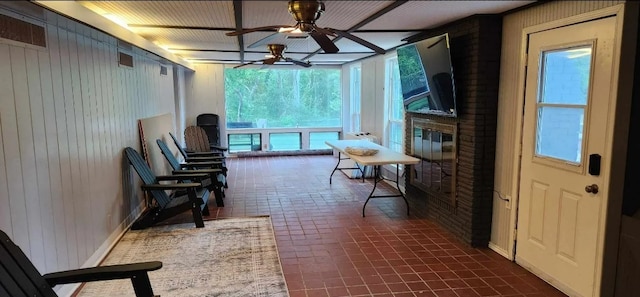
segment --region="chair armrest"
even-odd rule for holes
[[[202,161],[204,162],[189,162],[180,164],[180,167],[184,168],[195,167],[205,168],[206,167],[221,167],[225,165],[221,162],[214,161],[206,162]]]
[[[175,174],[206,174],[207,177],[209,177],[209,174],[216,173],[222,173],[222,169],[212,168],[210,169],[204,169],[184,170],[173,170],[172,173]]]
[[[215,160],[216,159],[208,159],[202,158],[204,159],[196,159],[195,161],[191,159],[187,159],[187,162],[180,164],[184,164],[186,166],[201,166],[224,165],[224,162]]]
[[[118,265],[102,266],[51,273],[43,275],[48,284],[53,287],[59,284],[65,284],[95,281],[109,280],[130,278],[137,277],[141,275],[146,275],[148,271],[152,271],[160,269],[162,266],[162,262],[156,261],[146,262],[127,264]]]
[[[185,159],[185,163],[194,163],[211,162],[215,162],[219,164],[223,164],[224,160],[224,159],[217,158],[201,157],[195,157],[193,158],[187,158]]]
[[[166,190],[179,189],[183,189],[196,188],[201,187],[201,183],[175,183],[173,184],[157,184],[143,185],[140,187],[144,190]]]
[[[185,162],[193,162],[212,161],[216,161],[221,162],[225,160],[226,158],[227,157],[219,156],[202,156],[192,157],[190,156],[185,158]]]
[[[205,156],[214,157],[225,158],[225,157],[222,152],[194,152],[188,151],[190,152],[186,152],[187,156],[192,157],[207,157]]]
[[[209,175],[203,173],[201,174],[177,174],[162,176],[156,176],[156,180],[160,181],[177,180],[190,180],[196,178],[207,178],[208,176]]]
[[[229,148],[225,147],[214,145],[210,145],[210,149],[218,150],[223,151],[227,151],[228,149]]]

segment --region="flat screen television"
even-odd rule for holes
[[[426,39],[397,48],[397,54],[401,86],[404,107],[407,112],[435,114],[439,115],[457,117],[457,111],[454,78],[449,49],[449,37],[447,33]]]

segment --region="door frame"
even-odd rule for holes
[[[516,245],[516,234],[520,184],[522,146],[527,55],[529,35],[535,33],[607,17],[616,17],[613,68],[611,97],[617,97],[616,104],[610,109],[609,116],[613,123],[607,130],[606,142],[612,144],[606,148],[606,154],[611,156],[611,170],[608,184],[609,194],[607,201],[603,206],[601,215],[605,218],[601,223],[600,229],[604,232],[598,235],[597,260],[594,278],[594,292],[599,292],[601,296],[613,296],[621,215],[621,206],[623,195],[630,110],[633,86],[633,77],[636,53],[638,19],[640,4],[635,2],[625,3],[541,24],[523,28],[521,36],[520,57],[518,65],[517,84],[517,112],[515,124],[519,127],[516,131],[514,149],[518,154],[514,154],[512,178],[513,199],[512,203],[516,207],[511,207],[509,227],[508,253],[509,259],[515,261]],[[626,59],[621,63],[622,55]]]

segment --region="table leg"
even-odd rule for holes
[[[376,197],[380,197],[378,196],[374,196],[373,193],[375,192],[377,185],[378,181],[378,177],[380,168],[380,165],[374,165],[374,186],[368,197],[363,206],[362,212],[362,216],[365,217],[365,210],[366,206],[370,199]]]
[[[407,200],[404,194],[401,190],[399,186],[399,167],[396,163],[396,178],[395,182],[399,195],[373,195],[377,187],[378,182],[385,179],[381,176],[381,165],[374,165],[374,186],[363,206],[362,211],[362,216],[365,217],[365,209],[367,204],[371,198],[395,197],[402,197],[406,205],[407,209],[407,215],[409,215],[409,205]]]
[[[343,168],[339,168],[341,160],[350,159],[347,157],[348,158],[343,158],[341,157],[341,153],[342,152],[338,151],[338,162],[332,172],[330,176],[330,184],[332,184],[332,177],[334,174],[336,170],[351,169],[357,169],[361,172],[362,176],[362,181],[364,184],[365,178],[366,165],[365,167],[364,165],[364,170],[356,163],[354,161],[355,167]]]
[[[340,151],[339,153],[338,151],[338,161],[330,176],[330,185],[332,182],[332,177],[336,170],[338,170],[339,165],[341,160],[342,160],[341,155]]]
[[[396,187],[398,191],[401,195],[403,199],[405,202],[407,209],[407,215],[409,215],[409,205],[407,200],[404,194],[401,190],[399,186],[399,166],[400,165],[396,164],[396,179],[395,181]]]

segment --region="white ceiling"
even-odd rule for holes
[[[234,1],[76,1],[82,5],[105,17],[115,17],[126,24],[128,29],[146,39],[168,49],[175,54],[194,63],[240,63],[264,59],[268,51],[265,44],[250,47],[253,43],[274,34],[268,43],[279,43],[288,46],[284,56],[292,59],[309,61],[315,65],[338,65],[375,55],[372,50],[346,38],[334,42],[340,51],[335,54],[324,54],[312,38],[301,40],[287,39],[284,34],[273,31],[260,31],[233,37],[224,34],[236,29]],[[320,27],[327,27],[346,31],[390,5],[402,4],[370,21],[351,33],[388,51],[406,42],[401,39],[417,34],[421,30],[434,28],[452,21],[476,14],[501,13],[536,1],[325,1],[326,10],[315,23]],[[236,1],[242,12],[241,27],[245,29],[273,25],[295,25],[295,21],[288,11],[287,1]],[[240,41],[244,45],[241,50]]]

